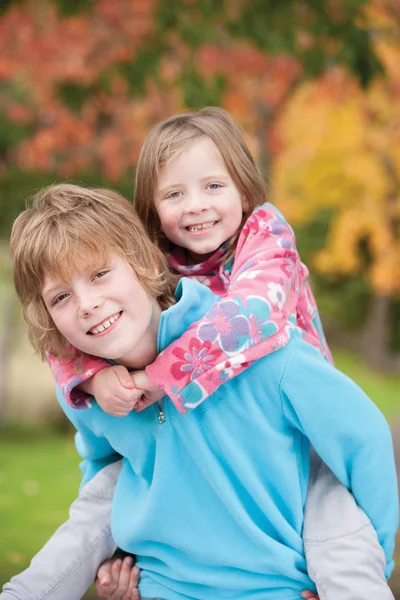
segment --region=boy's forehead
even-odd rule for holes
[[[106,251],[98,252],[82,252],[77,251],[69,254],[57,261],[50,262],[43,268],[42,283],[43,290],[51,284],[52,288],[55,284],[70,283],[76,275],[94,271],[100,267],[104,267],[109,260],[111,253]]]

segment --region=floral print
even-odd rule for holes
[[[258,298],[249,298],[246,305],[238,298],[222,301],[218,305],[214,305],[204,318],[210,321],[200,325],[197,330],[199,341],[217,343],[226,356],[228,356],[258,343],[264,338],[269,336],[276,331],[276,326],[269,321],[270,309],[268,303]]]
[[[268,282],[268,290],[267,294],[270,301],[280,309],[284,307],[286,299],[286,294],[282,285],[279,283]]]
[[[186,379],[186,383],[196,378],[212,367],[222,353],[219,349],[212,349],[212,345],[208,343],[201,344],[200,340],[196,338],[192,338],[189,343],[189,351],[187,352],[180,348],[173,349],[173,353],[179,360],[173,363],[171,367],[171,373],[176,380]]]

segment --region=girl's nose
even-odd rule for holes
[[[209,203],[207,197],[200,193],[194,192],[187,196],[186,203],[186,212],[194,213],[198,213],[209,208]]]

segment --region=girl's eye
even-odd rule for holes
[[[209,189],[214,190],[218,189],[222,187],[222,185],[217,183],[212,183],[208,185]]]
[[[173,191],[167,194],[166,199],[173,199],[178,198],[181,194],[181,192],[179,191]]]

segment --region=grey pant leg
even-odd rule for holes
[[[306,504],[303,536],[305,552],[309,574],[316,585],[321,600],[363,600],[375,598],[381,600],[395,600],[386,580],[384,573],[386,562],[383,550],[379,543],[376,532],[364,511],[357,505],[353,496],[340,482],[316,454],[312,450],[310,479]]]
[[[121,460],[104,468],[83,487],[79,496],[71,506],[69,519],[56,532],[32,560],[30,566],[24,571],[10,580],[4,587],[0,596],[0,600],[80,600],[94,580],[100,564],[115,553],[116,547],[111,535],[111,511],[113,494],[122,463]]]

